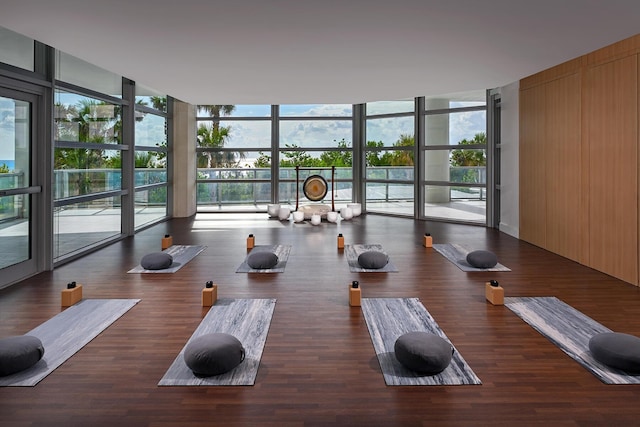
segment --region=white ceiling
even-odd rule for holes
[[[428,96],[503,86],[526,76],[636,34],[640,28],[640,0],[230,0],[96,0],[0,0],[0,25],[192,104],[239,104],[354,103]]]

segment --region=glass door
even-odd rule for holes
[[[37,243],[37,226],[34,222],[32,213],[42,190],[41,186],[34,182],[35,162],[33,144],[35,140],[34,111],[39,98],[32,94],[0,88],[0,288],[37,272],[37,256],[34,250]]]

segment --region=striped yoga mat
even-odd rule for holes
[[[253,385],[256,377],[276,301],[275,299],[219,299],[206,315],[185,345],[195,338],[208,333],[226,333],[234,336],[241,342],[245,350],[245,358],[243,362],[231,371],[219,375],[208,377],[197,377],[187,366],[184,360],[184,347],[158,384],[162,386],[213,386],[236,385]]]
[[[467,255],[471,252],[471,249],[463,245],[457,244],[433,244],[433,248],[456,266],[463,271],[470,272],[489,271],[493,272],[504,271],[510,271],[512,270],[499,263],[490,268],[477,268],[470,265],[466,260]]]
[[[427,310],[417,298],[363,298],[361,302],[363,312],[386,384],[391,386],[406,385],[450,385],[481,384],[480,380],[466,362],[460,353],[455,349],[450,365],[438,375],[422,375],[406,368],[395,358],[394,345],[397,338],[408,332],[421,331],[433,333],[449,341],[444,333]]]
[[[241,265],[237,268],[236,273],[280,273],[284,272],[291,249],[291,245],[258,245],[260,246],[255,246],[247,256],[252,253],[259,252],[273,252],[278,258],[278,262],[272,269],[255,269],[249,266],[246,257]]]
[[[505,297],[505,305],[523,320],[548,339],[573,359],[606,384],[640,384],[640,376],[635,376],[610,368],[595,360],[590,353],[588,344],[591,337],[599,333],[612,331],[584,314],[555,297]]]
[[[48,375],[138,303],[140,299],[85,299],[72,306],[25,334],[39,338],[43,344],[45,351],[43,358],[31,368],[8,376],[0,377],[0,386],[34,386]]]
[[[358,262],[358,258],[363,252],[374,251],[386,253],[381,244],[355,244],[353,245],[345,245],[344,251],[351,272],[398,272],[398,270],[391,260],[382,268],[378,269],[370,269],[362,268]]]
[[[196,245],[174,245],[162,251],[169,254],[174,258],[171,266],[165,269],[157,270],[148,270],[139,265],[128,271],[128,273],[174,273],[180,269],[207,248],[206,246]]]

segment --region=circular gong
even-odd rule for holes
[[[310,175],[304,182],[303,187],[303,191],[308,200],[313,201],[320,201],[326,196],[327,192],[327,182],[322,176],[318,175]]]

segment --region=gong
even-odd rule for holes
[[[326,196],[327,192],[327,182],[322,176],[318,175],[310,175],[304,182],[303,187],[303,191],[308,200],[313,201],[320,201]]]

